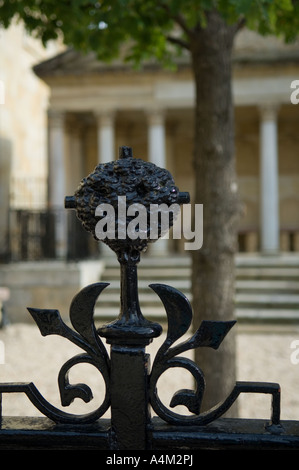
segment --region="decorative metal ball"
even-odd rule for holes
[[[109,204],[114,209],[115,219],[114,233],[102,239],[113,251],[118,252],[130,247],[132,249],[139,251],[144,251],[149,243],[164,235],[160,217],[158,221],[157,238],[151,238],[151,229],[150,222],[153,208],[165,204],[169,207],[173,204],[181,204],[188,201],[188,193],[180,193],[174,182],[173,178],[169,171],[161,168],[152,163],[137,158],[133,158],[131,148],[121,146],[119,159],[108,163],[98,164],[93,172],[82,180],[73,197],[66,198],[66,208],[76,208],[77,216],[82,223],[83,227],[97,239],[96,228],[97,223],[101,217],[96,216],[96,210],[99,205]],[[134,239],[128,235],[127,228],[137,214],[128,214],[128,208],[134,204],[141,205],[146,211],[146,227],[144,231],[140,226],[140,234]],[[121,196],[125,196],[125,210],[119,213],[119,201]],[[169,211],[169,229],[173,223],[173,213]]]

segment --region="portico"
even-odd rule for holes
[[[83,59],[74,51],[68,51],[55,62],[55,58],[36,67],[36,72],[51,86],[51,95],[49,115],[49,205],[63,210],[64,195],[74,191],[80,180],[98,164],[117,158],[118,146],[127,145],[132,147],[135,156],[145,158],[159,166],[168,168],[174,176],[180,189],[189,191],[192,198],[194,181],[192,164],[193,142],[193,114],[194,90],[192,77],[188,63],[180,63],[176,73],[164,71],[156,66],[150,66],[139,72],[124,68],[120,63],[109,67],[96,62],[92,57]],[[286,73],[285,67],[270,63],[258,64],[252,58],[245,66],[237,62],[234,74],[233,86],[236,120],[236,158],[239,190],[245,207],[245,214],[240,224],[240,249],[272,254],[280,251],[299,250],[299,217],[294,209],[299,203],[299,164],[296,150],[299,109],[290,103],[290,83],[299,69],[293,60]],[[62,222],[57,221],[57,254],[62,257],[67,245],[63,239],[66,232]],[[175,245],[173,240],[165,241],[165,247],[161,242],[156,248],[180,250],[179,244]],[[63,67],[64,62],[68,64],[67,69]]]

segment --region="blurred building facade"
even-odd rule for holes
[[[23,91],[20,85],[22,81],[22,72],[16,60],[1,80],[5,81],[7,101],[10,93],[20,93],[14,100],[24,100],[18,117],[12,113],[12,118],[18,118],[23,124],[20,129],[16,122],[7,127],[8,116],[2,124],[3,114],[8,113],[9,100],[1,108],[1,138],[11,143],[17,141],[14,158],[11,158],[6,181],[10,181],[8,204],[10,209],[32,211],[37,208],[40,212],[56,214],[49,222],[48,214],[38,222],[47,227],[48,235],[57,232],[51,256],[64,258],[67,254],[71,234],[65,218],[64,197],[73,193],[81,179],[92,171],[97,163],[114,160],[118,154],[118,147],[124,145],[132,147],[134,156],[151,161],[170,170],[180,190],[193,194],[194,180],[192,167],[194,91],[192,72],[187,59],[181,59],[175,72],[163,70],[153,62],[136,71],[117,61],[109,65],[98,62],[93,55],[83,56],[71,50],[65,50],[49,58],[36,57],[26,64],[31,77],[31,89]],[[238,37],[235,46],[233,84],[236,126],[235,133],[238,186],[245,210],[239,229],[239,250],[247,252],[299,251],[299,105],[291,103],[292,83],[299,78],[299,44],[285,45],[275,38],[263,38],[245,29]],[[82,232],[73,251],[80,257],[89,255],[90,251],[82,251]],[[183,244],[169,239],[168,250],[180,252]],[[4,61],[2,51],[0,61]]]
[[[22,24],[13,23],[8,30],[0,29],[0,85],[1,89],[0,108],[0,260],[8,260],[10,250],[10,243],[15,235],[9,231],[10,228],[18,230],[16,221],[10,219],[20,218],[23,211],[35,212],[44,210],[47,206],[47,183],[48,179],[47,142],[47,112],[49,101],[50,90],[46,83],[37,77],[32,68],[35,64],[56,54],[63,49],[59,43],[52,43],[45,49],[40,42],[27,34]],[[21,256],[19,247],[15,249],[17,257]],[[23,238],[22,244],[27,244],[21,234],[18,241]],[[23,226],[26,218],[22,217]]]

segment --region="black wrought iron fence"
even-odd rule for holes
[[[10,209],[9,214],[8,243],[8,249],[7,260],[15,262],[24,261],[38,261],[43,260],[56,259],[57,255],[55,243],[55,229],[58,210],[54,210]],[[95,251],[95,246],[91,244],[88,235],[76,218],[74,214],[59,211],[59,216],[65,218],[67,249],[65,258],[71,260],[84,259],[93,255]]]
[[[114,227],[118,236],[103,239],[116,254],[120,267],[120,314],[115,320],[96,329],[93,319],[94,303],[108,284],[99,282],[86,286],[74,298],[70,307],[70,325],[65,323],[56,309],[27,308],[44,336],[55,334],[61,336],[78,346],[83,351],[66,362],[59,371],[58,382],[62,406],[67,407],[76,397],[88,403],[92,398],[92,391],[85,383],[73,384],[69,382],[69,372],[74,365],[83,363],[92,364],[102,376],[105,388],[102,402],[96,410],[80,415],[74,415],[54,406],[45,399],[33,383],[0,383],[0,394],[4,401],[6,393],[24,392],[45,417],[11,417],[1,416],[0,449],[17,450],[28,449],[41,450],[96,450],[107,451],[106,464],[130,463],[137,467],[139,463],[184,464],[193,467],[195,450],[238,450],[299,449],[299,422],[280,420],[280,387],[277,383],[237,382],[227,398],[212,409],[202,413],[201,403],[205,390],[205,378],[200,366],[184,356],[185,351],[199,347],[218,348],[222,341],[229,341],[229,333],[235,321],[203,321],[197,331],[186,341],[176,344],[189,329],[193,314],[189,301],[179,290],[164,284],[151,284],[151,288],[159,297],[165,308],[168,324],[165,340],[151,362],[146,347],[161,334],[161,325],[146,319],[141,312],[138,297],[137,267],[141,253],[149,242],[149,232],[143,237],[132,238],[120,235],[123,225],[118,213]],[[85,228],[95,235],[96,222],[95,209],[100,202],[109,203],[116,209],[119,195],[126,195],[131,203],[144,204],[147,210],[151,201],[184,204],[188,199],[188,195],[177,190],[170,173],[132,157],[130,149],[124,147],[118,161],[98,166],[93,174],[84,179],[74,196],[66,199],[66,206],[75,209]],[[268,394],[272,401],[269,420],[226,418],[225,414],[242,393]],[[175,371],[179,366],[185,369],[194,377],[195,390],[181,389],[174,394],[169,406],[160,400],[157,382],[168,369]],[[172,409],[183,404],[191,413],[183,416]],[[142,457],[136,451],[152,451]],[[108,418],[102,418],[108,409],[112,415]],[[123,461],[124,455],[137,461]],[[110,347],[110,355],[104,343],[104,338]],[[125,225],[132,221],[127,215]],[[132,451],[125,455],[120,451]]]
[[[53,214],[49,211],[45,211],[21,209],[11,209],[9,213],[9,228],[8,232],[9,260],[14,261],[18,261],[37,260],[51,258],[55,258],[54,235],[54,219]]]

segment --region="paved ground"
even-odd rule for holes
[[[238,327],[237,342],[237,352],[238,380],[278,382],[282,389],[282,419],[292,419],[299,420],[299,364],[293,364],[291,360],[291,354],[296,352],[291,347],[292,342],[297,341],[299,350],[299,325],[287,327]],[[36,325],[20,324],[5,327],[0,332],[0,339],[4,344],[5,359],[0,365],[0,382],[21,381],[33,381],[44,396],[55,405],[59,407],[59,398],[57,388],[57,375],[62,364],[68,359],[80,351],[67,340],[56,336],[42,337]],[[270,418],[270,396],[243,395],[239,399],[240,416],[245,417]],[[39,414],[32,406],[26,397],[16,394],[3,398],[3,415],[19,415],[26,414],[34,416]],[[170,396],[177,390],[186,386],[189,379],[184,377],[180,369],[171,369],[172,374],[167,376],[161,386],[161,399],[171,390]],[[73,372],[72,381],[84,381],[85,376],[93,391],[102,389],[102,382],[99,375],[92,366],[86,366],[84,373],[78,365]],[[159,344],[160,339],[155,341],[151,347],[152,355]],[[74,404],[68,411],[79,412],[78,404]],[[93,408],[92,404],[84,406],[84,412]]]

